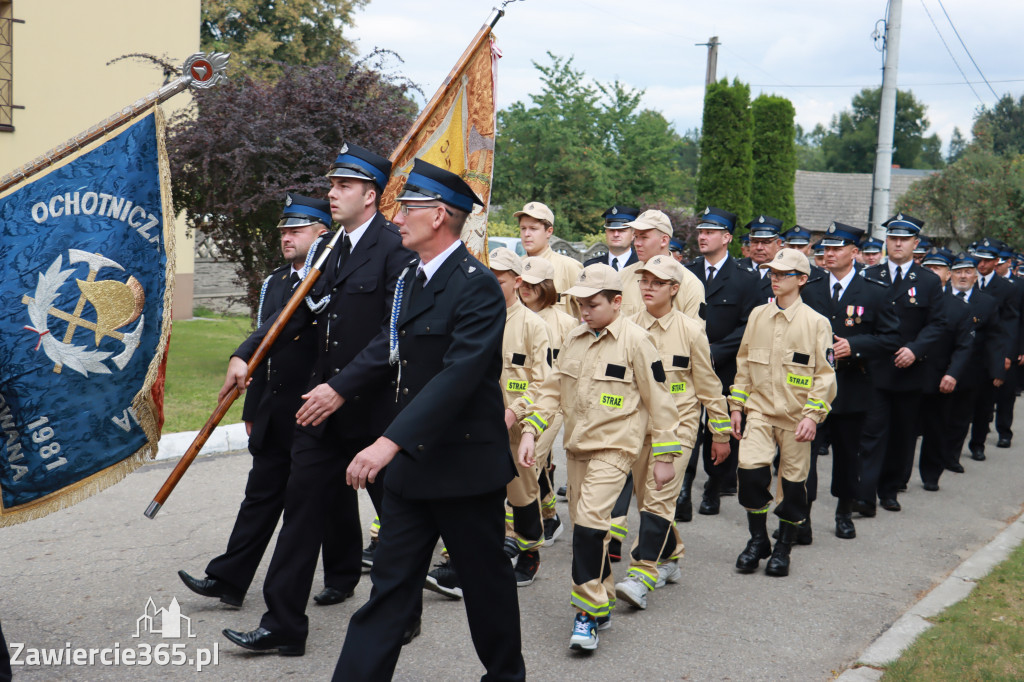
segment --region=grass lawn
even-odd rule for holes
[[[982,580],[967,598],[930,620],[936,624],[921,635],[896,663],[888,667],[882,679],[886,682],[927,681],[1024,680],[1024,589],[1024,547],[1018,547],[1007,559]]]
[[[230,354],[247,336],[250,330],[250,319],[245,316],[227,316],[197,309],[197,319],[174,321],[171,334],[167,366],[164,433],[197,430],[203,426],[216,407],[217,394],[223,382]],[[235,402],[222,420],[221,424],[240,423],[243,398]]]

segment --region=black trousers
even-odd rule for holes
[[[905,479],[907,467],[912,465],[916,441],[921,392],[917,391],[894,391],[879,389],[874,392],[865,420],[861,442],[862,469],[858,498],[872,503],[876,496],[880,499],[896,499]],[[839,440],[836,436],[833,443]]]
[[[384,495],[387,523],[383,526],[370,576],[373,586],[369,601],[351,617],[342,650],[333,675],[334,681],[359,682],[392,679],[399,656],[403,632],[415,618],[422,596],[423,585],[436,542],[442,535],[453,564],[457,568],[473,643],[486,672],[482,680],[495,681],[525,680],[517,589],[511,565],[503,551],[505,488],[473,497],[433,500],[409,500],[386,490]]]
[[[996,387],[992,385],[991,379],[985,379],[979,387],[976,396],[971,427],[969,444],[971,448],[979,447],[983,449],[990,429],[990,424],[993,418],[996,400]]]
[[[10,656],[5,638],[3,637],[2,627],[0,627],[0,682],[10,682],[12,679],[12,671],[10,663]]]
[[[832,462],[831,495],[839,499],[852,500],[858,498],[861,465],[860,448],[861,437],[866,416],[865,412],[845,413],[839,414],[832,412],[824,423],[819,425],[819,433],[824,426],[827,440],[831,444],[832,454]],[[811,466],[807,480],[808,502],[816,501],[818,483],[817,470],[817,449],[814,445],[818,443],[817,434],[811,450]]]
[[[210,561],[205,574],[225,582],[243,593],[248,590],[282,513],[291,464],[292,424],[269,424],[262,448],[250,447],[253,459],[243,499],[224,553]],[[342,588],[352,578],[345,576],[346,568],[340,560],[340,553],[336,548],[340,538],[336,535],[344,520],[338,517],[338,509],[331,509],[326,520],[323,542],[323,559],[326,586]]]
[[[1012,439],[1013,435],[1012,427],[1017,385],[1017,373],[1014,366],[1008,371],[1006,382],[995,390],[995,424],[997,433],[1000,439]]]
[[[959,464],[964,444],[967,438],[971,425],[977,400],[978,391],[977,387],[958,389],[952,393],[952,404],[948,421],[950,440],[948,444],[948,456],[950,465]]]
[[[956,404],[953,393],[924,394],[921,405],[922,423],[922,435],[919,464],[919,471],[922,482],[937,484],[942,474],[948,466],[955,465],[963,439],[956,441],[954,428],[953,411]],[[956,452],[956,459],[952,456]]]
[[[354,588],[361,576],[362,530],[360,526],[356,491],[345,484],[345,471],[355,454],[370,443],[365,440],[346,440],[339,438],[329,429],[320,438],[299,427],[294,434],[290,468],[285,495],[284,518],[264,584],[264,596],[268,610],[261,619],[261,627],[288,638],[305,639],[308,633],[308,620],[305,611],[310,594],[321,542],[325,536],[326,520],[329,513],[334,514],[339,521],[333,529],[325,566],[331,566],[331,574],[325,574],[325,583],[345,592]]]

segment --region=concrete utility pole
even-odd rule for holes
[[[695,44],[698,46],[708,46],[708,51],[705,85],[706,88],[717,81],[717,49],[720,44],[717,36],[712,36],[707,43],[699,44]]]
[[[895,117],[897,93],[897,79],[899,44],[901,24],[902,0],[890,0],[884,42],[885,51],[877,146],[872,197],[871,230],[873,236],[884,240],[884,229],[879,224],[888,218],[890,207],[890,194]]]

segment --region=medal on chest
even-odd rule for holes
[[[909,302],[912,304],[916,303],[916,287],[910,287],[907,292],[909,297]]]
[[[844,322],[845,326],[851,327],[854,325],[854,321],[853,317],[855,310],[854,306],[851,305],[846,307],[846,318]]]

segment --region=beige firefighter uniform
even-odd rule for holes
[[[551,455],[555,440],[562,427],[563,418],[560,412],[551,421],[548,427],[536,440],[535,455],[537,465],[542,477],[546,477],[547,489],[542,496],[542,516],[544,520],[556,518],[556,500],[554,490],[554,482],[551,476]],[[537,312],[548,326],[552,352],[552,364],[556,363],[563,341],[571,330],[579,325],[579,321],[554,306],[549,306]]]
[[[690,317],[703,323],[702,313],[705,302],[705,291],[704,286],[696,275],[684,267],[683,281],[680,282],[680,288],[673,300],[673,307]],[[639,270],[645,265],[639,262],[628,266],[621,271],[621,276],[623,287],[621,313],[629,318],[646,309],[639,286]]]
[[[570,306],[569,297],[561,295],[572,287],[583,267],[580,262],[572,258],[553,251],[550,246],[546,246],[544,250],[536,255],[549,261],[552,265],[555,272],[553,280],[555,288],[559,295],[559,300],[555,305],[558,309],[567,314],[573,314]]]
[[[831,325],[828,320],[798,299],[791,305],[781,310],[775,301],[755,308],[751,313],[737,355],[737,372],[729,396],[730,409],[745,412],[747,419],[739,450],[739,503],[750,512],[765,512],[771,500],[771,466],[777,444],[780,453],[779,475],[782,500],[774,512],[783,520],[799,525],[806,519],[808,510],[806,480],[810,464],[811,442],[796,442],[794,434],[797,424],[806,417],[819,424],[826,418],[836,391]]]
[[[728,443],[731,429],[726,400],[712,363],[709,344],[702,324],[675,309],[657,319],[645,309],[631,318],[633,322],[648,332],[658,352],[665,371],[667,386],[676,406],[679,422],[676,433],[684,452],[689,452],[697,442],[702,404],[708,412],[708,422],[714,442]],[[658,576],[658,561],[677,559],[683,555],[684,547],[674,522],[675,502],[680,490],[688,457],[674,458],[675,478],[659,491],[654,480],[651,464],[652,437],[647,435],[641,455],[632,467],[634,486],[640,518],[640,529],[632,547],[630,568],[626,574],[634,576],[650,589],[654,589]]]
[[[533,396],[550,374],[550,339],[548,327],[540,317],[517,301],[507,311],[502,347],[503,365],[500,379],[505,406],[515,414],[516,421],[509,430],[510,446],[513,453],[518,451],[522,433],[519,422],[532,411]],[[515,538],[519,551],[528,551],[540,546],[544,540],[539,482],[539,469],[536,464],[528,469],[521,466],[516,458],[518,474],[507,486],[507,497],[511,510],[505,518],[512,524],[510,537]]]
[[[653,443],[650,457],[670,460],[682,454],[682,446],[675,433],[678,417],[658,354],[645,331],[620,315],[597,335],[585,324],[573,329],[563,345],[551,377],[539,388],[533,413],[524,419],[524,430],[541,433],[559,410],[564,414],[570,516],[574,525],[571,604],[594,617],[608,616],[615,603],[614,582],[607,554],[611,510],[650,428]]]

